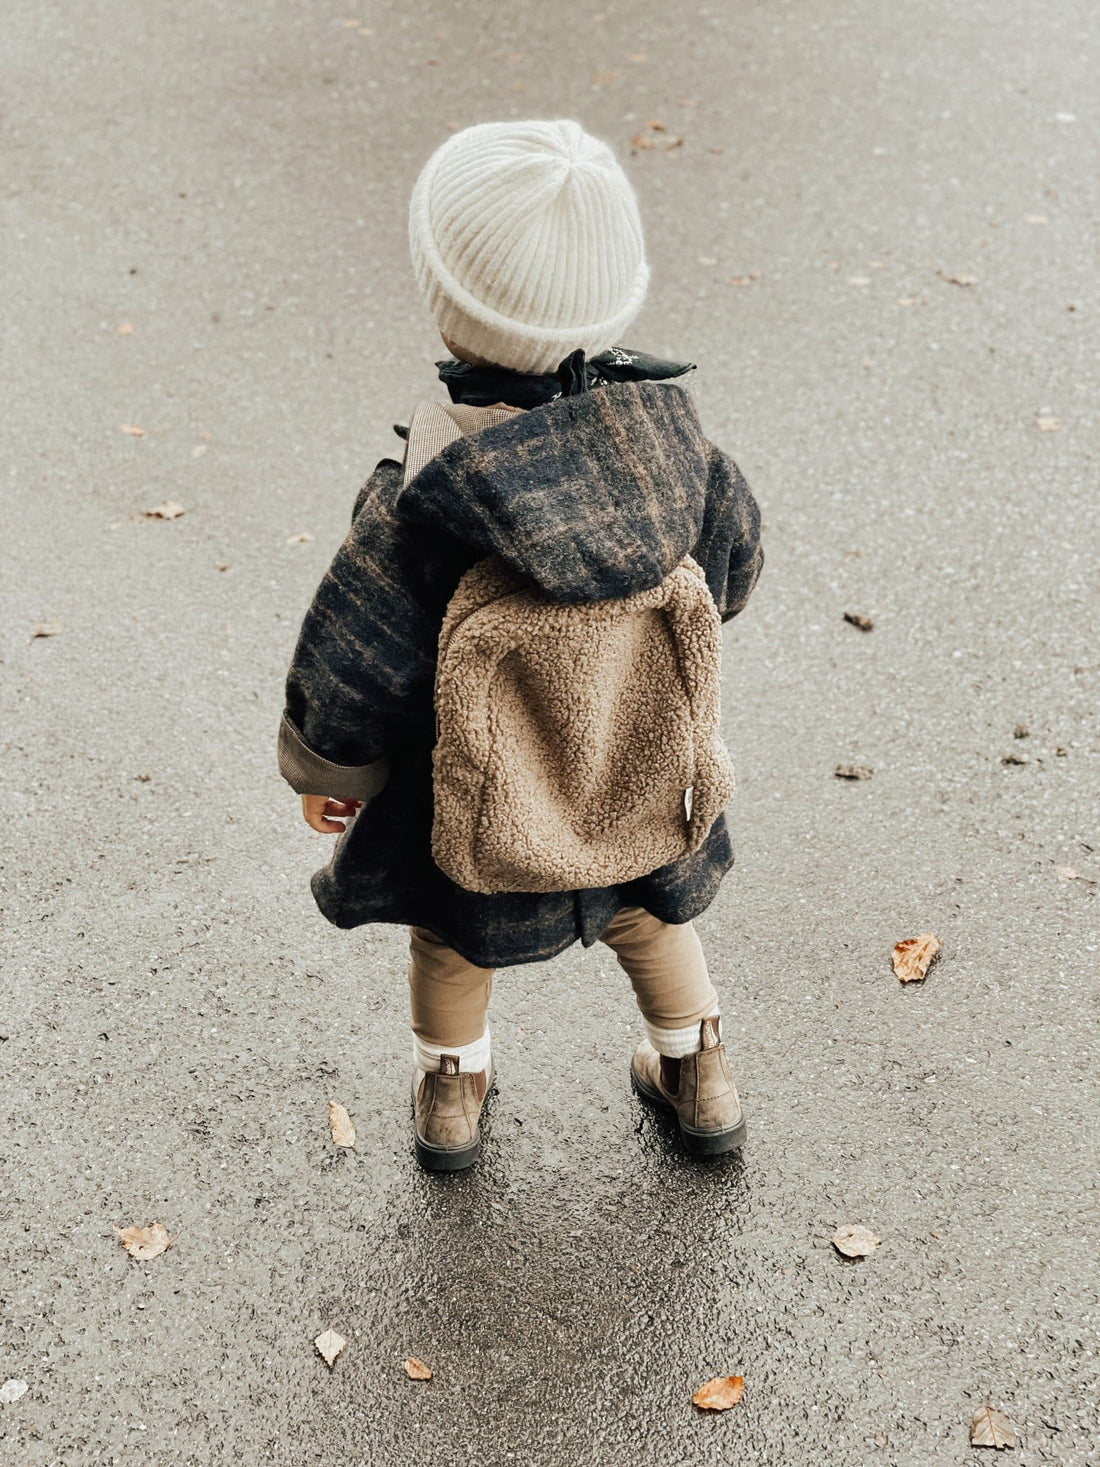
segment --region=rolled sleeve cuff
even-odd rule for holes
[[[383,757],[362,766],[346,766],[324,759],[308,746],[285,713],[280,726],[278,745],[278,763],[280,773],[297,793],[303,795],[322,795],[368,802],[380,793],[388,780],[389,769],[387,760]]]

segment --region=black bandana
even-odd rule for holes
[[[659,381],[681,376],[694,369],[695,364],[668,361],[637,351],[616,347],[588,359],[580,348],[562,361],[556,372],[540,374],[523,373],[497,367],[480,367],[452,359],[436,362],[440,379],[446,385],[452,401],[477,406],[490,406],[499,402],[526,409],[537,407],[563,396],[571,396],[609,383],[633,381]]]

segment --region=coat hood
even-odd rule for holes
[[[566,602],[617,598],[658,585],[697,544],[703,529],[710,451],[693,403],[684,389],[664,382],[617,383],[553,401],[451,442],[408,482],[401,494],[402,512],[457,537],[481,553],[500,557],[554,600]]]

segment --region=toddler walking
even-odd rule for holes
[[[486,123],[452,135],[427,162],[412,192],[408,233],[417,280],[452,359],[438,364],[450,403],[423,402],[411,417],[403,459],[382,458],[355,502],[352,524],[306,615],[288,676],[278,760],[313,829],[339,835],[333,857],[311,882],[320,911],[339,928],[384,921],[409,926],[415,1154],[429,1170],[462,1170],[477,1158],[481,1109],[494,1078],[488,1008],[494,970],[548,959],[577,941],[608,943],[631,982],[646,1029],[629,1071],[640,1096],[673,1112],[688,1150],[716,1155],[741,1145],[746,1126],[720,1030],[719,1004],[692,920],[709,905],[733,860],[722,806],[732,784],[717,727],[717,627],[742,609],[761,570],[758,509],[734,462],[704,437],[690,396],[671,380],[691,369],[618,345],[645,298],[648,272],[636,199],[611,150],[572,120]]]

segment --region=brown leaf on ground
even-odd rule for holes
[[[666,126],[659,118],[645,123],[648,131],[637,134],[631,140],[632,151],[657,149],[667,151],[673,150],[682,146],[683,138],[669,134]]]
[[[1060,419],[1056,416],[1048,415],[1040,415],[1036,417],[1036,425],[1041,432],[1053,432],[1060,431],[1061,427]]]
[[[334,1101],[329,1101],[328,1116],[333,1143],[339,1147],[354,1148],[356,1140],[356,1132],[348,1112],[343,1106]]]
[[[892,961],[894,972],[902,983],[924,979],[931,963],[943,945],[933,933],[929,932],[916,937],[899,941],[892,950]]]
[[[120,425],[121,432],[129,436],[140,437],[144,437],[144,429],[140,426],[129,424]]]
[[[1003,756],[1001,762],[1007,765],[1024,765],[1030,762],[1030,756],[1022,751],[1017,751],[1013,750]]]
[[[316,1348],[331,1370],[337,1358],[346,1346],[347,1341],[335,1331],[329,1328],[317,1337],[314,1342]]]
[[[46,638],[58,635],[62,632],[64,624],[61,618],[52,618],[43,622],[32,625],[30,635],[32,640],[36,638]]]
[[[118,334],[122,336],[127,336],[132,335],[134,329],[132,323],[128,322],[122,322],[116,329]]]
[[[860,1258],[870,1256],[877,1248],[881,1239],[869,1229],[861,1225],[842,1225],[831,1239],[834,1246],[840,1253],[849,1258]]]
[[[168,520],[178,518],[186,513],[185,508],[177,502],[167,500],[145,512],[143,518],[154,518]]]
[[[999,1450],[1015,1447],[1016,1439],[1012,1425],[1007,1416],[986,1403],[974,1412],[970,1426],[970,1442],[973,1447],[991,1447]]]
[[[873,630],[874,626],[874,622],[872,618],[862,614],[851,612],[844,612],[843,617],[844,621],[864,632],[869,632]]]
[[[834,771],[835,777],[846,780],[856,781],[870,779],[874,772],[872,766],[850,764],[838,764]]]
[[[295,544],[304,544],[312,541],[314,537],[310,532],[302,532],[298,534],[290,537],[289,536],[286,542],[288,545]]]
[[[1062,880],[1069,881],[1078,880],[1090,885],[1097,885],[1097,878],[1090,877],[1080,872],[1074,867],[1065,865],[1055,865],[1053,868],[1056,875]]]
[[[1013,735],[1014,739],[1024,739],[1029,737],[1030,733],[1028,725],[1022,723],[1018,723],[1014,726]]]
[[[743,1390],[743,1376],[735,1375],[724,1378],[713,1378],[697,1390],[692,1397],[692,1403],[702,1410],[724,1411],[741,1401]]]
[[[115,1228],[119,1241],[131,1257],[143,1261],[148,1261],[158,1256],[167,1250],[172,1243],[166,1230],[158,1220],[147,1226],[134,1225],[126,1228]]]
[[[977,277],[966,273],[961,272],[949,274],[941,270],[937,270],[937,274],[948,283],[962,287],[969,287],[977,284]]]
[[[419,1381],[431,1380],[433,1376],[432,1369],[419,1359],[415,1357],[407,1357],[405,1361],[405,1370],[409,1379]]]

